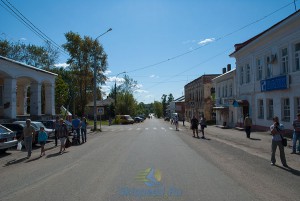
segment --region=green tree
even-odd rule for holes
[[[47,43],[43,46],[38,46],[30,44],[27,45],[23,43],[19,42],[13,43],[6,40],[0,40],[0,55],[17,61],[22,62],[35,67],[45,69],[47,70],[53,68],[58,58],[59,54],[58,50],[54,48],[48,43]]]
[[[78,86],[78,93],[74,93],[73,96],[78,98],[73,98],[77,101],[73,103],[79,108],[78,114],[80,115],[85,113],[85,106],[88,102],[92,100],[94,88],[93,85],[95,78],[97,85],[104,84],[107,78],[103,73],[107,68],[107,56],[101,44],[97,40],[93,40],[91,37],[85,36],[83,38],[78,34],[73,32],[69,32],[65,34],[67,41],[63,46],[65,50],[69,52],[70,57],[67,62],[70,66],[71,71],[73,76],[73,86]],[[100,89],[96,88],[97,99],[102,99]],[[96,79],[93,73],[96,68]]]
[[[161,118],[163,114],[163,106],[161,102],[155,101],[154,104],[154,111],[155,115],[159,118]]]
[[[163,94],[161,98],[162,102],[163,114],[163,116],[166,116],[167,102],[166,101],[167,95]]]
[[[166,103],[170,104],[173,100],[174,102],[174,98],[171,92],[168,96],[168,102]]]

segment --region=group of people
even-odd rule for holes
[[[284,142],[283,144],[284,138],[283,136],[284,132],[284,128],[283,124],[279,123],[279,119],[277,116],[273,117],[273,123],[270,127],[270,131],[272,136],[271,151],[271,165],[275,165],[276,164],[276,160],[275,155],[277,147],[279,148],[281,162],[284,167],[288,167],[286,160],[284,149]],[[300,113],[297,114],[297,120],[296,118],[293,122],[293,127],[294,129],[292,141],[292,150],[291,154],[296,154],[298,150],[299,155],[300,153]],[[252,124],[252,120],[249,116],[248,114],[247,114],[244,120],[244,125],[247,139],[248,138],[250,138]],[[298,148],[297,145],[297,140],[298,142]]]
[[[207,126],[206,119],[203,115],[200,118],[200,123],[199,121],[194,115],[193,118],[191,120],[191,128],[193,132],[193,137],[198,138],[199,138],[198,129],[198,125],[200,124],[202,135],[201,139],[202,138],[204,139],[205,137],[204,130]]]
[[[58,139],[60,142],[60,149],[59,154],[63,154],[66,148],[65,146],[68,139],[69,133],[67,126],[64,121],[63,119],[58,116],[57,116],[53,126],[53,128],[55,131],[55,146],[59,145],[58,144]],[[19,143],[21,143],[21,140],[24,140],[24,144],[27,152],[27,158],[28,160],[31,156],[32,150],[32,144],[36,142],[35,141],[36,132],[34,128],[31,124],[31,120],[27,118],[26,122],[26,126],[24,126],[23,130],[23,134],[19,140]],[[72,121],[72,128],[75,136],[79,143],[80,145],[80,134],[82,139],[82,143],[86,142],[87,140],[87,121],[85,117],[83,117],[81,121],[76,115],[75,117]],[[41,151],[40,156],[41,157],[45,155],[45,149],[44,147],[48,139],[48,135],[45,131],[44,127],[40,127],[40,129],[38,133],[38,143],[39,143],[41,147]]]

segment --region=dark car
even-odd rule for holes
[[[15,132],[16,134],[16,138],[18,141],[21,136],[22,136],[23,132],[24,125],[23,124],[13,123],[3,123],[0,125],[2,125],[11,130]]]
[[[134,122],[139,123],[144,121],[144,119],[138,116],[136,117],[134,117]]]

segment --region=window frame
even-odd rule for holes
[[[290,99],[288,98],[283,98],[282,101],[282,121],[287,122],[289,122],[291,117],[289,116],[291,115],[290,110],[291,106],[290,108]],[[286,104],[287,103],[289,104]]]
[[[257,118],[260,119],[264,119],[264,103],[263,99],[259,99],[257,100],[258,104],[258,113],[257,116],[258,114]]]

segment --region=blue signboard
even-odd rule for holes
[[[272,78],[266,80],[262,80],[261,83],[261,92],[277,90],[281,90],[286,89],[288,88],[289,80],[288,82],[288,77],[287,75],[283,75],[285,76],[281,76]]]

